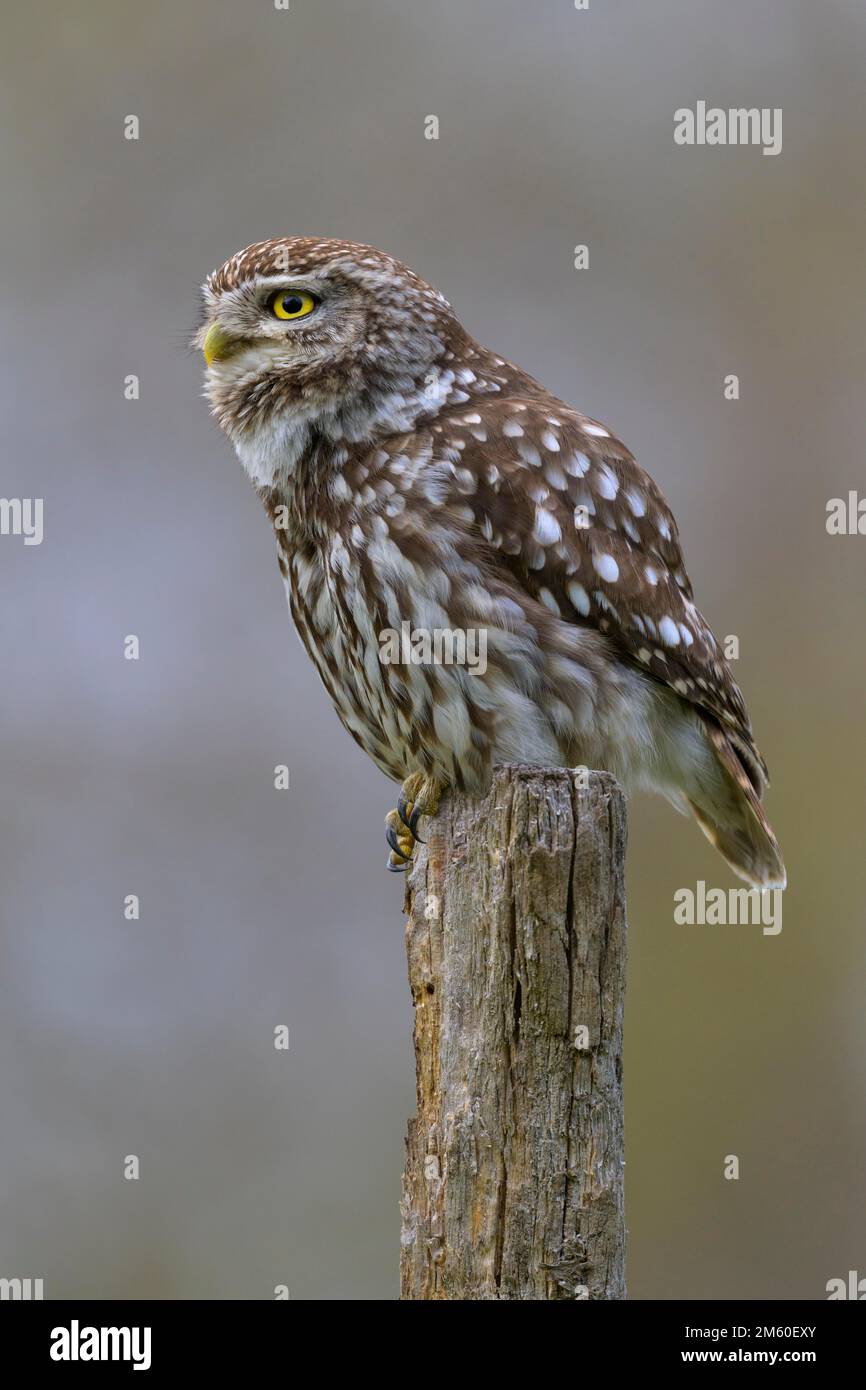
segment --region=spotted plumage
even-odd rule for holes
[[[486,788],[494,763],[509,761],[606,768],[628,785],[653,788],[692,813],[737,873],[760,887],[784,884],[783,861],[760,804],[768,779],[741,696],[718,644],[695,604],[672,515],[658,487],[607,428],[555,398],[522,370],[473,341],[443,297],[400,263],[371,247],[307,237],[260,242],[231,258],[204,286],[204,320],[197,339],[209,360],[205,393],[272,517],[292,617],[346,728],[383,771],[397,780],[413,779],[414,822],[449,785],[475,793]],[[437,661],[390,663],[382,660],[382,634],[408,623],[412,631],[484,633],[485,670]],[[388,831],[394,860],[409,852],[403,812]]]

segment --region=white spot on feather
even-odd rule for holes
[[[551,460],[546,463],[544,470],[544,475],[547,482],[553,487],[560,490],[567,488],[567,479],[556,461]]]
[[[580,451],[576,451],[563,461],[566,472],[575,477],[583,477],[588,471],[591,463],[586,455]]]
[[[612,555],[603,552],[593,555],[593,565],[596,571],[602,579],[609,583],[615,583],[619,577],[619,566]]]
[[[537,450],[527,440],[522,440],[517,446],[518,452],[521,458],[528,464],[533,467],[540,467],[541,459]]]
[[[598,467],[598,475],[597,490],[604,499],[612,500],[616,498],[618,491],[618,483],[616,478],[610,469],[605,466]]]
[[[644,516],[646,512],[646,504],[644,499],[641,494],[634,489],[629,489],[625,494],[628,505],[633,515],[637,518]]]
[[[542,507],[536,507],[535,516],[535,523],[533,533],[534,538],[542,545],[552,545],[561,539],[561,528],[556,518]]]
[[[567,584],[567,592],[570,600],[577,611],[585,617],[590,613],[590,600],[587,592],[581,584],[573,580]]]

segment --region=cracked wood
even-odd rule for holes
[[[625,798],[609,774],[510,765],[497,769],[489,795],[479,800],[451,794],[427,828],[428,845],[419,847],[407,881],[407,952],[415,1018],[417,1113],[409,1124],[402,1202],[401,1291],[402,1299],[624,1299],[623,1123],[621,1053],[626,941],[623,868],[626,834]]]

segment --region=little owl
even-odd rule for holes
[[[709,627],[695,605],[673,517],[659,488],[608,429],[559,400],[521,369],[471,339],[444,297],[398,261],[371,246],[300,236],[259,242],[232,256],[204,285],[204,320],[195,340],[207,359],[206,395],[273,521],[293,621],[345,727],[385,774],[403,783],[398,808],[386,818],[390,868],[403,867],[412,854],[419,817],[434,813],[443,790],[486,791],[494,764],[508,762],[607,769],[626,786],[656,789],[694,818],[734,871],[757,888],[783,887],[786,870],[761,804],[768,778],[740,691]],[[486,661],[383,660],[383,633],[481,633]]]

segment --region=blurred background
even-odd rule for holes
[[[737,673],[774,778],[768,806],[789,864],[783,928],[675,926],[672,895],[681,886],[735,884],[699,831],[660,802],[632,802],[628,867],[630,954],[625,1056],[630,1295],[635,1298],[824,1298],[827,1279],[866,1270],[864,660],[865,537],[827,535],[826,501],[865,486],[866,13],[860,0],[610,1],[578,13],[570,0],[296,0],[282,13],[267,0],[73,0],[59,7],[8,7],[2,70],[2,496],[44,498],[44,543],[0,537],[3,666],[0,1004],[0,1276],[43,1277],[46,1298],[270,1298],[280,1282],[298,1299],[395,1299],[400,1175],[414,1080],[399,879],[385,873],[382,819],[395,793],[345,733],[289,625],[270,525],[201,398],[201,362],[185,348],[204,275],[240,247],[271,235],[315,233],[370,242],[397,255],[447,294],[471,332],[617,432],[662,486],[678,518],[698,602],[719,636],[739,636]],[[672,112],[696,104],[784,108],[783,149],[676,147]],[[273,789],[276,763],[289,765],[291,791]],[[140,895],[140,921],[124,920],[124,897]],[[140,1157],[140,1181],[123,1179],[127,1154]],[[740,1181],[723,1179],[727,1154],[740,1157]],[[140,140],[123,139],[126,115],[140,117]],[[140,638],[140,661],[123,659],[127,634]],[[272,1046],[277,1025],[290,1027],[288,1054]],[[124,399],[126,375],[140,376],[140,400]],[[740,376],[740,401],[723,398],[729,373]],[[590,268],[573,269],[574,245],[586,243]],[[423,138],[428,114],[440,117],[439,141]]]

